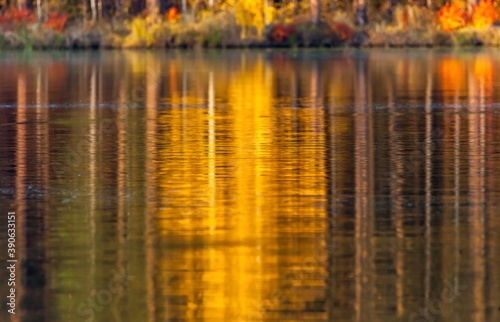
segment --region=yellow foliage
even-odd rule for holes
[[[130,29],[130,33],[124,40],[123,47],[150,47],[154,45],[159,39],[162,34],[166,32],[166,27],[162,20],[157,17],[151,16],[141,17],[139,16],[134,18],[130,21],[125,22],[126,26]]]
[[[265,6],[264,10],[265,14],[265,22],[266,24],[270,24],[274,21],[274,17],[275,17],[277,11],[275,7],[273,6]]]
[[[148,17],[145,18],[137,17],[131,21],[126,23],[127,27],[129,27],[131,32],[127,37],[125,41],[125,47],[146,46],[150,46],[154,40],[153,35],[148,29]]]
[[[493,25],[493,23],[497,20],[499,16],[494,5],[493,1],[489,0],[481,0],[479,4],[475,8],[472,17],[472,22],[473,26],[477,29],[484,29],[488,28]]]
[[[227,3],[234,5],[236,19],[237,23],[242,27],[242,38],[246,38],[247,32],[248,27],[254,27],[257,31],[258,36],[262,37],[266,22],[265,19],[266,5],[264,0],[231,0]],[[271,12],[268,8],[267,11]]]

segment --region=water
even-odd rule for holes
[[[500,106],[499,101],[500,57],[497,51],[412,50],[326,51],[86,52],[0,53],[0,197],[2,241],[6,241],[7,211],[17,212],[17,315],[6,314],[7,270],[1,272],[2,321],[466,321],[500,321]],[[0,260],[7,260],[7,245],[1,242]]]

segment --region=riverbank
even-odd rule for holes
[[[299,16],[286,23],[268,24],[262,32],[240,26],[232,14],[226,13],[208,15],[197,21],[170,21],[160,17],[138,16],[128,20],[112,20],[96,23],[80,20],[66,21],[63,16],[55,17],[52,23],[41,23],[30,21],[20,24],[12,24],[0,29],[0,50],[90,49],[151,48],[219,48],[270,47],[423,47],[500,46],[500,27],[494,26],[484,29],[476,29],[471,26],[451,31],[444,31],[429,16],[425,18],[425,12],[421,12],[411,20],[407,18],[395,19],[392,24],[376,21],[362,28],[353,26],[345,15],[336,15],[331,18],[325,17],[319,25],[311,24],[306,16]]]

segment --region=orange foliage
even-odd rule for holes
[[[456,4],[450,3],[452,4],[447,4],[440,9],[437,14],[437,19],[441,26],[442,30],[447,31],[458,29],[466,25],[467,14],[465,10],[460,7]]]
[[[352,28],[347,25],[343,23],[335,22],[337,23],[333,23],[332,28],[333,33],[342,41],[349,40],[353,38],[354,32]]]
[[[3,29],[12,29],[14,25],[20,25],[35,21],[35,17],[32,11],[27,9],[19,10],[11,9],[7,11],[2,15],[0,15],[0,26]]]
[[[47,21],[44,25],[44,27],[52,29],[57,33],[58,33],[62,32],[64,28],[68,18],[68,13],[63,13],[53,12],[48,15],[48,17]]]
[[[447,31],[458,29],[468,24],[472,24],[473,27],[477,29],[485,29],[493,25],[493,24],[499,17],[499,15],[492,0],[481,0],[474,10],[471,16],[468,16],[465,10],[455,3],[447,4],[440,9],[437,14],[437,19],[441,26],[442,30]]]
[[[481,0],[479,4],[475,8],[472,17],[472,23],[475,28],[480,29],[485,29],[491,26],[497,20],[499,16],[494,5],[493,1],[489,0]]]
[[[19,10],[19,11],[14,9],[10,11],[14,22],[19,23],[23,23],[32,22],[36,19],[32,11],[27,9]]]
[[[170,8],[166,15],[167,20],[174,23],[178,21],[179,20],[181,16],[179,13],[177,8],[173,7],[171,8]]]

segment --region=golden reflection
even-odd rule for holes
[[[484,95],[484,71],[480,66],[479,70],[483,74],[477,75],[478,69],[477,67],[485,64],[480,61],[476,61],[474,65],[475,76],[481,76],[479,79],[469,78],[469,97],[470,97],[468,130],[469,142],[469,163],[470,175],[469,179],[470,229],[471,251],[470,260],[474,277],[473,285],[471,285],[473,302],[474,306],[470,320],[479,322],[485,320],[485,306],[484,289],[486,276],[485,267],[485,242],[484,238],[485,230],[484,208],[485,170],[485,125],[484,102],[482,98]]]
[[[209,201],[208,205],[209,209],[209,221],[210,219],[209,228],[212,234],[216,228],[216,216],[215,212],[216,200],[216,181],[215,183],[216,175],[216,133],[215,116],[216,118],[215,109],[214,78],[214,73],[212,70],[209,75],[208,102],[209,122],[208,120],[209,134],[208,132],[209,140],[208,144],[209,150],[209,180],[208,184],[209,188]]]
[[[98,137],[97,128],[98,126],[96,117],[97,113],[97,68],[94,64],[91,69],[90,83],[89,112],[89,118],[90,125],[88,137],[89,137],[89,166],[88,170],[89,176],[89,190],[90,194],[89,217],[89,222],[91,239],[90,254],[90,265],[89,269],[91,292],[96,293],[98,289],[95,283],[96,279],[97,269],[96,257],[97,253],[96,239],[98,238],[97,233],[97,220],[96,216],[97,192],[97,143]]]
[[[397,316],[401,316],[404,311],[404,285],[402,281],[404,280],[404,255],[401,250],[404,246],[404,231],[403,222],[404,218],[402,184],[406,171],[412,170],[412,166],[405,163],[401,153],[401,135],[397,129],[398,125],[397,113],[395,113],[395,104],[390,104],[389,107],[391,111],[390,120],[389,140],[390,142],[391,176],[390,184],[392,209],[390,214],[394,214],[395,226],[395,233],[397,240],[394,246],[395,266],[397,282],[396,285],[396,312]]]
[[[126,196],[127,192],[127,182],[126,178],[127,174],[127,161],[128,157],[126,144],[127,140],[126,136],[127,132],[126,122],[128,118],[128,112],[126,104],[126,96],[125,81],[122,79],[118,97],[118,103],[116,119],[117,139],[117,171],[116,175],[117,185],[116,189],[117,201],[117,224],[116,231],[118,235],[118,241],[117,268],[116,272],[121,275],[126,275],[126,263],[125,250],[127,230],[127,224],[130,210],[127,207],[127,200]],[[123,293],[119,293],[117,297],[119,302],[124,297]]]
[[[425,303],[430,302],[431,280],[432,254],[432,227],[431,223],[432,217],[432,155],[432,141],[433,119],[431,103],[432,105],[432,92],[433,82],[432,75],[430,72],[430,62],[427,62],[427,71],[425,97],[425,240],[425,268],[424,295]]]
[[[152,175],[147,175],[145,180],[146,188],[145,230],[146,239],[144,252],[146,253],[146,271],[147,301],[148,321],[157,321],[156,312],[156,300],[155,266],[156,252],[156,233],[154,225],[154,218],[156,210],[156,176]],[[145,163],[145,169],[147,174],[153,174],[157,172],[155,160],[157,159],[156,154],[157,149],[156,145],[157,135],[158,102],[157,98],[159,83],[158,62],[152,58],[150,53],[147,54],[145,67],[146,76],[145,119],[146,124],[145,149],[146,154]]]
[[[474,61],[474,75],[476,79],[479,83],[480,89],[480,97],[490,96],[492,94],[493,88],[492,89],[495,69],[494,63],[488,57],[484,55],[479,55]]]
[[[369,98],[369,88],[366,61],[360,60],[356,62],[356,90],[354,126],[355,126],[355,177],[354,181],[355,187],[355,231],[354,235],[355,241],[355,263],[356,267],[355,272],[356,293],[355,304],[355,321],[367,321],[372,319],[371,301],[373,288],[371,280],[372,264],[372,257],[373,253],[371,248],[372,232],[372,222],[374,214],[373,157],[373,128],[372,113]]]
[[[16,143],[16,167],[17,171],[15,184],[16,194],[16,202],[17,206],[15,210],[16,214],[16,234],[17,236],[16,259],[18,259],[17,272],[20,272],[20,266],[22,258],[26,255],[27,251],[26,246],[27,242],[25,234],[25,228],[27,212],[27,184],[28,166],[29,144],[28,123],[27,92],[27,80],[25,71],[20,71],[17,78],[17,99],[16,120],[17,124]],[[17,287],[16,294],[18,304],[25,294],[23,287],[19,287],[26,283],[22,275],[18,273],[16,283]],[[26,312],[18,307],[17,308],[18,315],[13,316],[12,321],[20,321],[26,316]]]

